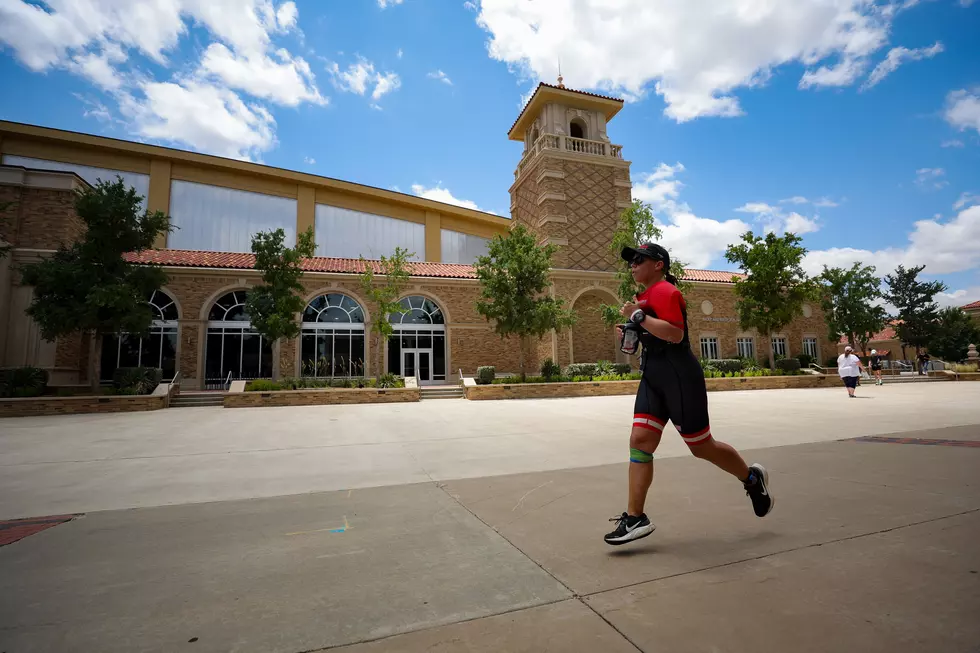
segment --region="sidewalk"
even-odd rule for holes
[[[650,538],[617,549],[600,541],[625,501],[626,464],[282,497],[92,513],[0,549],[0,651],[314,651],[332,648],[349,653],[419,651],[537,652],[722,651],[726,653],[860,651],[976,651],[980,643],[980,449],[956,443],[980,441],[980,425],[902,433],[902,438],[944,439],[943,445],[848,440],[759,449],[746,454],[769,468],[777,508],[766,519],[755,518],[739,483],[690,456],[658,461],[648,512],[658,528]]]

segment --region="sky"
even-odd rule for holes
[[[732,269],[723,252],[745,232],[790,231],[803,237],[808,273],[861,261],[885,276],[898,264],[926,266],[922,277],[946,282],[942,305],[960,305],[980,299],[980,38],[980,0],[246,0],[0,0],[0,119],[159,144],[329,176],[509,216],[509,193],[523,144],[507,140],[507,131],[539,81],[556,83],[560,63],[565,86],[623,98],[626,104],[607,129],[630,162],[634,196],[652,205],[664,229],[663,243],[693,268]]]

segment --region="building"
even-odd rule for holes
[[[601,303],[615,303],[614,256],[607,250],[618,215],[631,201],[630,164],[607,134],[607,125],[623,106],[620,100],[564,88],[560,85],[541,84],[510,130],[509,138],[525,144],[510,191],[513,220],[399,193],[293,171],[167,148],[2,121],[0,126],[0,239],[14,248],[0,266],[0,366],[37,365],[51,371],[51,384],[85,384],[88,356],[99,356],[104,380],[119,366],[148,365],[162,367],[167,377],[180,370],[185,388],[222,387],[227,378],[257,378],[271,375],[273,357],[278,357],[283,375],[348,376],[373,373],[377,361],[394,374],[419,375],[424,383],[447,383],[490,363],[502,371],[517,370],[519,347],[497,337],[473,307],[480,291],[472,265],[494,235],[505,234],[513,223],[524,224],[558,247],[551,292],[568,300],[580,319],[571,330],[541,338],[527,352],[532,370],[550,357],[560,364],[622,359],[613,331],[604,326],[595,310]],[[17,264],[44,256],[78,236],[81,225],[71,205],[74,189],[118,174],[144,196],[147,208],[167,212],[178,229],[134,261],[163,266],[170,279],[165,287],[148,299],[158,317],[149,338],[107,337],[101,352],[93,352],[87,334],[46,343],[24,311],[31,301],[31,289],[18,283]],[[790,357],[806,352],[821,360],[835,351],[818,306],[805,306],[803,317],[769,340],[738,330],[730,272],[688,270],[686,277],[695,287],[687,296],[692,346],[699,355],[715,358],[743,355],[765,358],[766,346]],[[306,262],[303,281],[307,302],[300,339],[273,347],[251,329],[243,304],[248,288],[260,281],[250,250],[250,236],[257,231],[282,227],[290,240],[312,226],[318,255]],[[374,314],[358,290],[359,256],[373,260],[398,246],[414,253],[409,284],[393,337],[382,352],[369,334]]]
[[[980,300],[961,306],[961,310],[963,310],[968,315],[976,321],[980,322]]]

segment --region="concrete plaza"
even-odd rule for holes
[[[434,401],[408,405],[226,410],[201,408],[142,414],[0,420],[0,519],[80,512],[78,518],[0,549],[0,651],[352,651],[976,651],[980,645],[980,446],[980,388],[966,382],[859,388],[860,400],[847,400],[843,389],[715,393],[710,396],[714,432],[769,468],[777,509],[757,520],[738,482],[689,455],[673,431],[664,437],[648,510],[658,529],[652,536],[631,546],[609,548],[600,539],[625,503],[625,453],[633,399],[627,397],[499,402]],[[898,433],[899,442],[863,441],[852,438]]]

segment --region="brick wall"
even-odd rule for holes
[[[248,392],[228,394],[224,398],[224,408],[235,408],[281,406],[324,405],[416,402],[420,400],[420,390],[416,388],[398,388],[386,390],[364,389],[299,390],[291,391],[261,392]]]
[[[579,297],[573,307],[578,319],[572,330],[572,352],[575,362],[596,362],[600,360],[615,361],[617,356],[617,346],[615,332],[603,322],[597,310],[600,305],[611,302],[611,298],[607,294],[594,291],[589,291]]]
[[[93,396],[71,397],[48,397],[0,399],[0,418],[51,415],[99,413],[134,412],[157,410],[166,408],[166,395],[154,396],[121,396],[99,397]]]
[[[83,232],[84,224],[74,210],[75,194],[70,190],[6,186],[0,186],[0,202],[15,202],[0,214],[0,235],[17,247],[23,248],[55,250],[62,244],[69,245]]]

